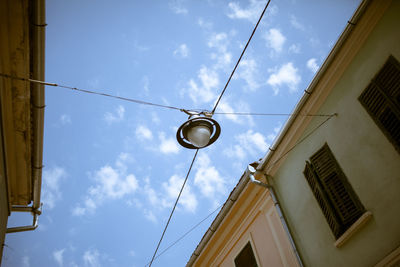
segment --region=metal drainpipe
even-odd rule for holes
[[[295,243],[289,228],[284,215],[282,211],[274,189],[270,184],[267,184],[260,181],[255,178],[254,174],[259,173],[259,171],[252,171],[249,167],[249,180],[253,183],[257,185],[262,186],[268,189],[272,199],[275,207],[280,218],[281,222],[288,237],[293,251],[295,253],[298,264],[299,263],[300,267],[304,267],[302,260],[298,251]],[[268,175],[265,175],[268,182]],[[251,167],[253,166],[248,165]]]
[[[17,212],[31,212],[33,217],[33,220],[32,225],[28,226],[13,227],[9,228],[6,229],[6,233],[14,233],[19,232],[30,231],[35,230],[38,226],[38,217],[41,213],[41,211],[32,207],[24,206],[14,206],[13,208],[12,206],[12,211]]]

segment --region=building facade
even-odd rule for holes
[[[229,199],[190,259],[188,266],[242,266],[231,261],[229,265],[223,265],[224,261],[206,261],[217,254],[219,258],[239,257],[246,239],[240,229],[248,228],[249,235],[264,238],[263,242],[251,242],[257,265],[250,266],[398,266],[400,262],[400,71],[400,1],[362,1],[343,33],[297,105],[293,116],[289,119],[268,153],[258,164],[255,177],[268,184],[269,189],[252,184],[247,171],[232,194],[236,194],[237,200],[229,207]],[[243,199],[255,198],[260,207],[268,206],[268,196],[272,193],[276,194],[278,207],[284,214],[279,231],[284,234],[280,240],[286,240],[288,254],[273,253],[282,257],[278,265],[270,257],[262,258],[271,251],[271,245],[279,248],[277,238],[259,235],[252,231],[257,220],[249,220],[240,228],[235,228],[235,234],[229,242],[221,237],[227,230],[226,226],[229,216],[254,218],[248,208],[241,211],[235,205]],[[303,114],[324,114],[328,116],[312,117]],[[267,225],[259,226],[266,231]],[[238,188],[243,183],[243,189]]]
[[[36,229],[37,223],[37,217],[40,213],[40,201],[42,169],[44,111],[44,86],[40,84],[33,84],[26,80],[14,79],[20,77],[25,79],[44,80],[44,60],[45,4],[43,0],[9,0],[0,2],[0,134],[0,264],[4,245],[5,234]],[[33,221],[24,226],[7,227],[8,216],[13,212],[32,212]]]

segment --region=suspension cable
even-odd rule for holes
[[[217,107],[227,87],[241,60],[252,38],[263,16],[271,0],[268,0],[268,1],[263,11],[260,16],[260,17],[255,26],[244,48],[235,66],[226,83],[224,88],[219,96],[213,109],[211,113],[212,114],[214,114]]]
[[[197,149],[194,156],[188,171],[185,179],[183,183],[179,193],[172,210],[170,214],[169,218],[164,229],[160,239],[149,264],[149,267],[151,267],[152,263],[154,260],[157,252],[162,241],[169,224],[176,207],[181,195],[186,183],[190,173],[195,160],[198,153],[199,149]]]

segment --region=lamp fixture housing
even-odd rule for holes
[[[216,141],[220,134],[221,130],[220,126],[217,121],[208,116],[200,116],[203,114],[191,114],[188,120],[180,126],[177,132],[176,137],[179,144],[186,148],[193,149],[198,149],[206,147],[210,145]]]

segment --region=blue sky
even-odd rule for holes
[[[46,99],[43,186],[42,192],[43,212],[39,219],[39,227],[35,231],[7,235],[2,266],[144,266],[150,261],[195,151],[181,148],[175,140],[176,129],[187,119],[187,115],[179,111],[135,104],[105,97],[81,93],[61,88],[46,87]],[[169,0],[141,1],[47,0],[46,81],[182,108],[211,110],[246,42],[266,2],[257,0],[243,1],[209,1]],[[355,0],[317,1],[282,0],[272,1],[216,112],[290,113],[334,44],[359,3]],[[160,248],[160,252],[218,207],[223,204],[248,164],[263,157],[286,120],[285,116],[256,116],[214,115],[222,129],[221,136],[213,145],[200,151],[182,196]],[[202,224],[154,262],[153,266],[184,266],[216,214]],[[10,226],[31,224],[30,216],[13,214],[9,222]]]

